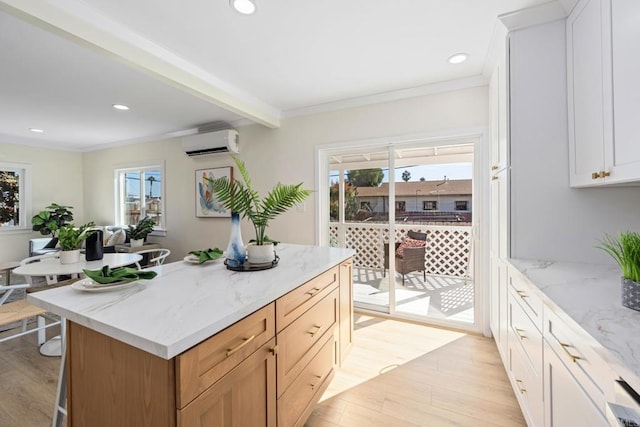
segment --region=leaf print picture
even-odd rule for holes
[[[210,180],[218,178],[226,177],[231,180],[232,178],[232,167],[219,167],[221,168],[201,169],[195,171],[195,201],[196,217],[231,217],[231,212],[222,205],[217,199],[214,194],[212,184]]]

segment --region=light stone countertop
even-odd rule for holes
[[[124,289],[98,293],[78,291],[68,286],[57,288],[28,295],[28,301],[79,324],[166,359],[170,359],[273,301],[330,268],[353,256],[354,252],[350,249],[281,244],[276,247],[280,261],[276,267],[268,270],[252,272],[235,272],[226,269],[222,259],[200,265],[179,261],[152,268],[159,274],[154,280],[137,282],[134,286]]]
[[[565,320],[573,321],[592,337],[602,348],[595,348],[599,355],[606,361],[616,374],[622,376],[635,390],[640,391],[640,312],[624,307],[621,302],[621,271],[617,265],[607,265],[514,259],[508,261],[538,288],[552,309],[557,305],[566,315],[553,310]]]

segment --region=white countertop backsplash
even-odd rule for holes
[[[29,301],[69,320],[166,359],[170,359],[273,301],[302,284],[353,255],[353,250],[336,248],[282,244],[277,247],[279,265],[272,269],[255,272],[236,272],[227,270],[222,259],[200,265],[180,261],[152,268],[159,274],[153,280],[143,281],[129,288],[108,292],[94,293],[75,290],[68,286],[30,294]]]
[[[621,271],[617,265],[607,265],[515,259],[509,259],[510,263],[527,277],[531,283],[537,287],[553,308],[554,304],[598,342],[601,348],[595,348],[599,355],[610,365],[614,372],[623,377],[633,388],[640,391],[640,312],[624,307],[621,302]]]

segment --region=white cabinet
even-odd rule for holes
[[[559,356],[551,348],[545,340],[544,347],[544,366],[545,388],[544,393],[546,401],[545,406],[546,411],[545,418],[545,426],[566,426],[603,427],[609,425],[605,417],[591,398],[572,374]]]
[[[504,364],[507,365],[507,337],[508,315],[507,292],[507,267],[505,261],[493,255],[490,260],[490,325],[491,331]]]
[[[570,172],[570,185],[576,187],[640,181],[640,144],[636,143],[634,126],[640,117],[637,106],[640,99],[640,83],[637,78],[640,68],[640,60],[631,53],[635,49],[640,32],[637,22],[640,12],[640,2],[632,0],[580,0],[567,19],[567,66]]]

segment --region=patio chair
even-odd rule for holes
[[[398,251],[403,244],[402,242],[396,242],[394,251],[395,257],[395,264],[396,272],[402,274],[402,284],[404,287],[405,275],[414,271],[423,271],[423,280],[426,280],[426,270],[425,263],[426,247],[426,233],[421,233],[410,230],[406,233],[408,238],[414,240],[423,241],[425,242],[422,246],[414,247],[409,246],[403,247],[399,255]],[[389,267],[388,252],[388,243],[384,243],[384,276],[386,276],[386,271]]]

